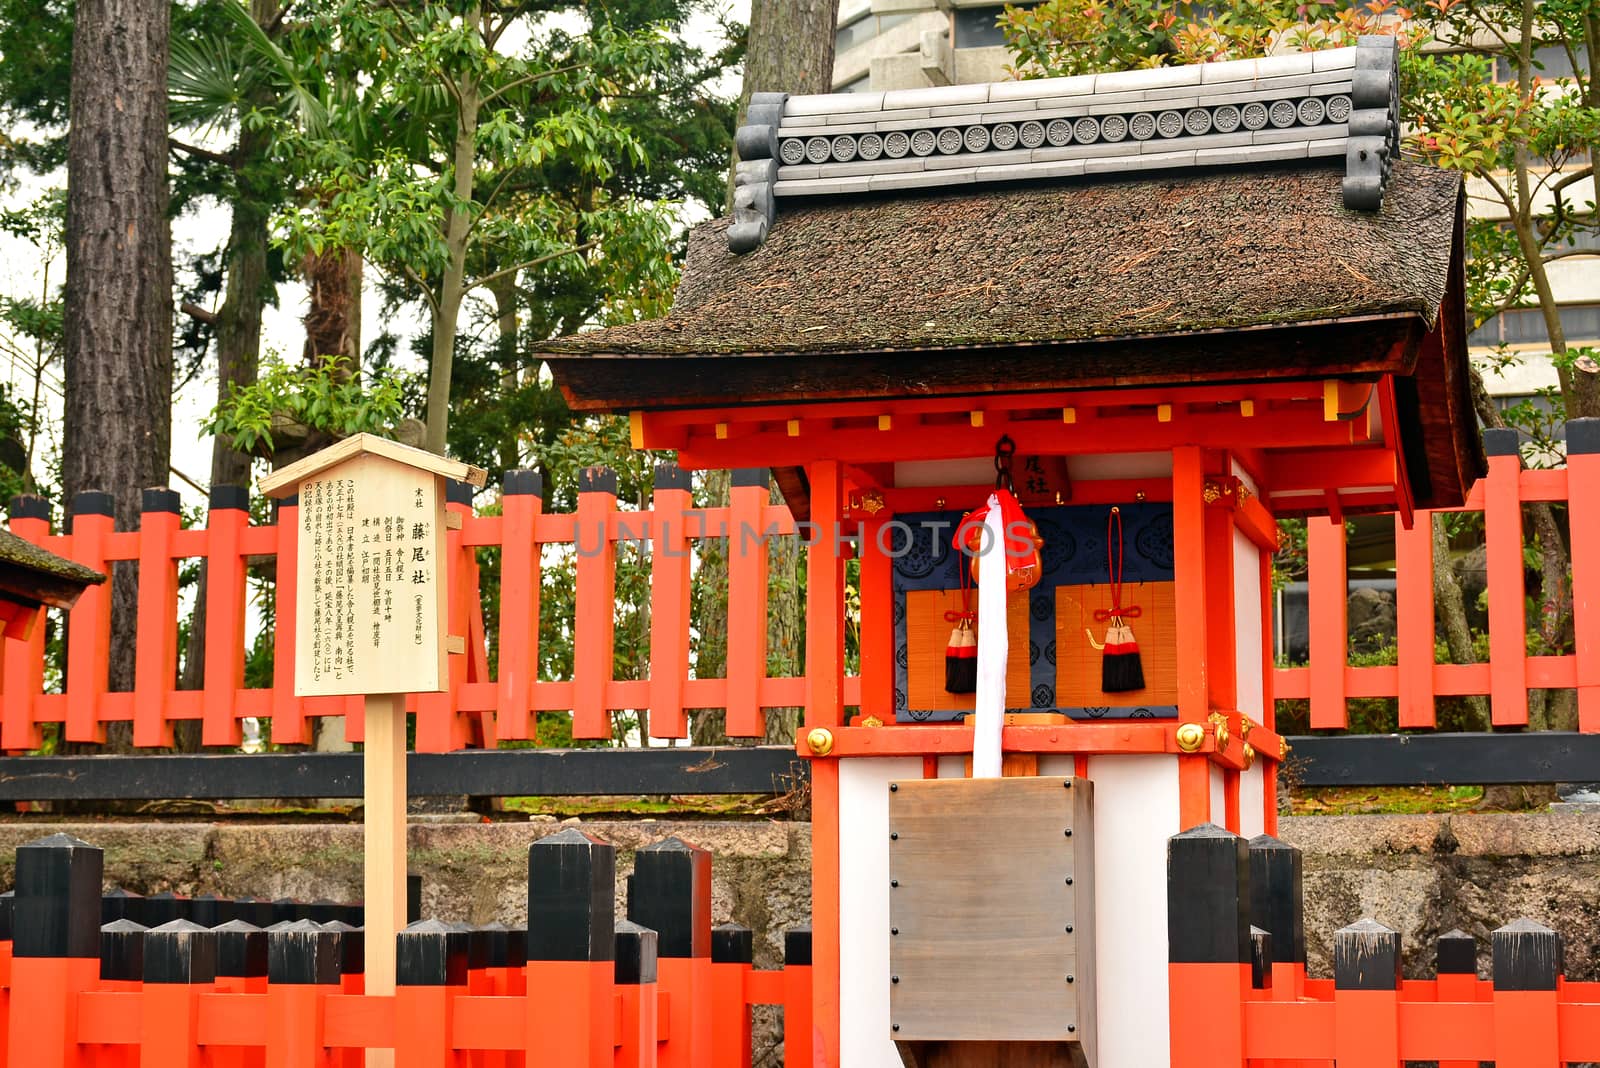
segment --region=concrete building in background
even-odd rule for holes
[[[834,91],[878,91],[1005,80],[1013,58],[996,23],[1006,6],[993,0],[841,0],[833,77]],[[1484,372],[1486,387],[1503,407],[1537,397],[1539,390],[1555,384],[1542,315],[1537,307],[1512,310],[1483,325],[1470,336],[1471,354]],[[1550,277],[1562,309],[1562,322],[1569,345],[1600,347],[1600,257],[1562,259],[1549,265]],[[1479,217],[1505,218],[1505,208],[1481,180],[1468,182],[1469,210]],[[1536,55],[1549,79],[1573,74],[1564,49],[1544,46]],[[1502,369],[1490,356],[1501,342],[1523,359]],[[1600,235],[1580,234],[1579,247],[1600,249]],[[1496,78],[1510,80],[1514,74],[1501,63]]]

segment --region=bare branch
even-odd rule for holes
[[[182,142],[169,136],[168,141],[169,148],[178,151],[195,158],[230,167],[234,166],[234,160],[231,154],[222,154]]]
[[[215,327],[220,319],[218,315],[192,302],[185,301],[180,304],[180,311],[192,318],[208,326]]]

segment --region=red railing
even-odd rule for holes
[[[499,952],[474,929],[428,920],[400,932],[394,994],[368,994],[362,929],[304,921],[263,929],[237,919],[211,929],[181,918],[151,929],[124,919],[101,928],[101,850],[59,834],[17,850],[18,888],[0,930],[0,1068],[223,1068],[360,1068],[369,1049],[392,1049],[396,1068],[515,1068],[551,1065],[617,1068],[749,1068],[753,1055],[752,1006],[782,1006],[784,1063],[813,1064],[811,930],[785,932],[785,964],[777,969],[753,968],[753,932],[734,924],[711,927],[710,855],[675,839],[636,851],[635,877],[649,880],[628,902],[629,915],[658,917],[662,930],[613,923],[613,846],[570,829],[531,846],[528,930],[500,928]]]
[[[761,737],[765,708],[804,705],[806,678],[767,675],[767,551],[728,552],[728,604],[737,621],[728,628],[725,678],[698,677],[691,658],[691,547],[696,540],[758,532],[774,537],[796,536],[788,508],[770,503],[765,486],[734,486],[729,507],[692,508],[687,474],[671,466],[658,469],[652,509],[619,511],[613,474],[597,469],[585,472],[575,513],[546,513],[537,472],[508,472],[499,515],[474,515],[470,504],[449,503],[461,526],[448,534],[449,633],[466,638],[466,652],[451,655],[448,692],[411,696],[418,751],[437,752],[535,737],[538,712],[571,710],[575,739],[611,738],[613,711],[648,710],[651,736],[686,738],[688,708],[725,708],[729,736]],[[135,689],[111,692],[106,681],[111,629],[109,584],[88,589],[72,609],[59,688],[45,688],[45,627],[36,627],[30,640],[5,642],[0,690],[0,749],[15,752],[39,747],[42,724],[58,723],[67,742],[100,742],[107,722],[132,722],[135,746],[170,745],[175,721],[199,720],[206,745],[238,745],[244,717],[270,717],[274,743],[308,743],[310,716],[345,716],[350,739],[362,738],[362,698],[296,698],[293,693],[294,628],[279,625],[273,634],[273,685],[248,689],[244,684],[248,564],[275,557],[274,619],[294,619],[297,509],[292,500],[279,509],[276,524],[252,525],[239,490],[216,493],[204,527],[181,528],[175,493],[147,490],[137,531],[116,531],[104,494],[83,495],[66,534],[52,533],[43,502],[21,498],[13,507],[10,529],[30,541],[105,573],[121,560],[139,563]],[[636,543],[649,555],[651,619],[648,678],[614,678],[616,551],[619,543]],[[570,618],[544,623],[570,633],[574,654],[570,678],[540,678],[541,553],[548,545],[572,551],[577,583]],[[204,683],[199,689],[178,689],[178,564],[203,559],[207,567]],[[477,549],[501,549],[496,671],[491,675]],[[846,704],[859,702],[859,680],[846,679]]]
[[[1273,692],[1277,699],[1309,699],[1312,729],[1345,729],[1348,700],[1362,698],[1395,698],[1400,729],[1428,729],[1436,726],[1435,698],[1486,694],[1494,727],[1527,725],[1529,689],[1576,689],[1581,731],[1600,732],[1600,546],[1590,534],[1600,527],[1600,454],[1571,451],[1565,469],[1522,470],[1511,436],[1511,451],[1489,456],[1489,474],[1474,487],[1463,511],[1482,512],[1485,542],[1490,661],[1464,664],[1436,664],[1432,513],[1418,511],[1409,527],[1397,514],[1394,531],[1397,623],[1396,665],[1350,666],[1349,657],[1345,528],[1342,521],[1324,518],[1307,520],[1310,666],[1277,669]],[[1523,504],[1549,501],[1567,506],[1570,528],[1573,652],[1556,655],[1529,655],[1526,610]]]

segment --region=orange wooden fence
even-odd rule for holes
[[[365,995],[362,933],[358,928],[303,920],[263,929],[237,919],[210,929],[183,918],[149,929],[124,918],[102,926],[101,850],[60,834],[17,850],[18,890],[0,919],[0,1032],[0,1068],[360,1068],[366,1049],[392,1048],[398,1068],[507,1068],[548,1065],[618,1068],[749,1068],[753,1054],[752,1006],[782,1006],[785,1064],[812,1064],[810,929],[787,932],[782,969],[754,969],[751,929],[730,924],[710,927],[710,855],[674,838],[637,851],[628,915],[657,925],[614,922],[612,846],[572,829],[543,838],[530,848],[528,929],[492,932],[436,921],[415,922],[398,935],[397,988],[392,996]]]
[[[1564,469],[1522,470],[1514,431],[1490,430],[1485,435],[1490,471],[1474,488],[1463,511],[1482,512],[1485,533],[1490,661],[1466,664],[1436,664],[1432,513],[1419,510],[1410,526],[1395,516],[1397,642],[1395,666],[1349,665],[1345,528],[1341,519],[1307,519],[1310,643],[1309,666],[1277,669],[1272,691],[1277,699],[1309,699],[1312,729],[1341,729],[1347,726],[1346,701],[1358,698],[1397,698],[1400,729],[1427,729],[1435,727],[1435,699],[1442,696],[1487,695],[1494,727],[1527,725],[1529,689],[1576,689],[1581,732],[1600,732],[1600,544],[1592,535],[1600,525],[1600,452],[1581,450],[1582,441],[1569,441],[1568,463]],[[1529,655],[1526,610],[1523,503],[1548,502],[1567,506],[1570,536],[1574,652],[1557,655]]]
[[[1530,920],[1517,920],[1491,932],[1486,978],[1480,978],[1477,942],[1458,930],[1438,939],[1436,973],[1432,978],[1403,979],[1400,934],[1369,917],[1337,930],[1332,941],[1333,979],[1306,978],[1298,850],[1263,834],[1249,842],[1207,823],[1169,840],[1169,992],[1172,1068],[1393,1068],[1416,1062],[1437,1062],[1441,1068],[1475,1068],[1484,1061],[1502,1068],[1557,1068],[1570,1063],[1600,1061],[1600,983],[1566,981],[1559,933]]]
[[[415,749],[431,753],[535,737],[538,712],[571,710],[575,739],[611,738],[613,710],[650,710],[650,733],[657,738],[687,737],[687,708],[726,708],[728,735],[761,737],[764,708],[804,705],[805,677],[769,677],[765,641],[767,552],[753,541],[754,533],[794,538],[796,526],[786,507],[769,503],[765,480],[735,480],[730,507],[692,508],[688,472],[666,465],[657,471],[652,509],[619,510],[614,472],[584,471],[575,513],[546,513],[539,473],[519,470],[506,473],[499,515],[477,515],[455,487],[448,508],[461,522],[448,536],[449,631],[466,639],[466,652],[450,656],[449,692],[412,696],[408,706],[417,716]],[[296,698],[293,693],[294,628],[280,625],[273,634],[274,676],[271,687],[245,688],[247,564],[275,558],[275,619],[294,619],[297,507],[292,497],[278,510],[275,524],[251,525],[244,490],[227,486],[214,491],[205,527],[181,528],[175,492],[147,489],[138,531],[116,531],[108,494],[80,494],[71,510],[70,533],[51,533],[48,504],[37,498],[17,498],[11,506],[11,530],[57,553],[108,573],[117,562],[138,562],[139,581],[135,687],[115,693],[106,684],[111,622],[109,585],[88,589],[71,612],[59,692],[45,689],[45,627],[36,627],[30,640],[5,642],[0,690],[0,749],[18,753],[41,745],[41,724],[60,723],[65,741],[101,742],[107,722],[131,721],[135,746],[170,745],[175,721],[199,720],[205,745],[237,746],[245,717],[270,717],[274,743],[309,742],[308,717],[345,715],[351,740],[362,738],[361,698]],[[691,664],[690,550],[695,540],[729,536],[737,540],[729,554],[729,604],[740,620],[728,628],[726,678],[698,677]],[[618,680],[614,667],[616,548],[626,541],[649,552],[651,631],[647,680]],[[569,678],[539,677],[541,552],[547,546],[569,549],[576,558],[575,612],[553,625],[572,636],[575,661]],[[204,683],[199,689],[178,690],[179,562],[202,559],[207,567]],[[490,676],[477,549],[501,549],[496,673]],[[846,704],[859,702],[859,681],[846,679]]]

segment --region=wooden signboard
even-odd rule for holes
[[[295,643],[295,696],[365,695],[363,760],[366,993],[382,995],[394,992],[396,939],[406,914],[406,693],[443,691],[447,683],[445,528],[445,478],[483,485],[487,474],[478,468],[362,433],[271,474],[261,482],[263,493],[280,498],[298,493]],[[392,1050],[368,1050],[367,1068],[388,1068],[395,1060]]]
[[[1080,778],[1027,777],[1019,778],[906,780],[892,783],[889,798],[891,1034],[907,1064],[923,1068],[977,1064],[1094,1067],[1095,1055],[1092,783]]]
[[[444,492],[439,476],[406,463],[363,452],[322,471],[300,484],[297,574],[295,693],[300,696],[435,692],[446,688]]]

